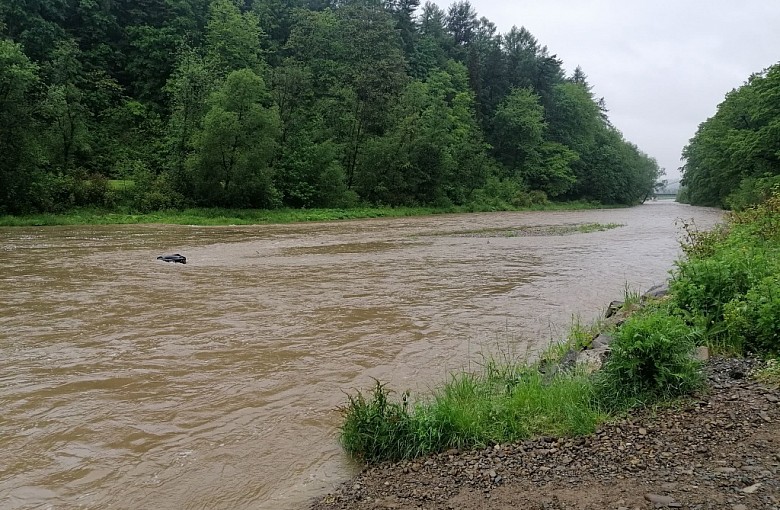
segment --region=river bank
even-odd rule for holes
[[[192,225],[215,226],[282,224],[308,222],[319,222],[379,218],[395,218],[447,214],[483,212],[495,212],[500,208],[472,206],[432,207],[360,207],[345,209],[279,209],[273,210],[247,209],[198,208],[140,213],[85,208],[59,213],[49,213],[14,216],[8,215],[0,216],[0,227],[87,225],[150,224]],[[530,206],[526,208],[506,209],[508,211],[567,211],[619,208],[619,206],[604,206],[598,203],[583,201],[549,202]]]
[[[531,357],[570,327],[572,317],[595,318],[609,300],[622,295],[627,284],[640,291],[664,280],[679,252],[677,218],[693,218],[701,228],[720,222],[722,211],[670,203],[653,203],[634,208],[583,211],[489,213],[278,225],[222,227],[155,225],[36,227],[3,228],[0,234],[1,295],[0,372],[5,374],[0,396],[6,404],[0,442],[7,468],[0,476],[0,499],[9,510],[37,507],[133,507],[298,510],[360,471],[336,441],[345,392],[370,387],[374,378],[420,396],[461,368],[476,368],[483,352],[507,352]],[[182,253],[189,263],[174,265],[155,260],[163,253]],[[597,224],[622,226],[592,231],[581,227]]]
[[[419,459],[365,468],[358,476],[310,505],[311,510],[362,509],[536,509],[543,510],[586,509],[712,508],[733,510],[780,509],[780,389],[752,380],[750,375],[762,363],[756,360],[712,358],[706,365],[708,388],[681,405],[633,412],[623,419],[604,425],[594,434],[577,439],[545,438],[493,446],[479,451],[450,451]]]
[[[756,208],[728,216],[728,221],[707,232],[685,222],[684,258],[676,262],[668,288],[651,289],[644,297],[611,303],[604,317],[628,314],[584,337],[568,335],[569,351],[543,358],[531,366],[487,367],[487,375],[456,374],[427,400],[410,406],[389,402],[389,390],[377,383],[372,399],[350,395],[340,439],[348,453],[371,464],[402,459],[401,463],[372,468],[313,508],[359,508],[363,500],[389,502],[391,508],[513,508],[520,500],[542,508],[671,507],[712,508],[712,503],[738,508],[778,508],[780,459],[773,441],[780,438],[777,422],[780,378],[776,367],[780,353],[780,299],[776,292],[780,270],[780,252],[777,247],[780,195],[776,194]],[[578,352],[597,346],[604,352],[595,358],[595,372],[578,363]],[[403,474],[422,479],[415,490],[389,481]],[[750,472],[736,481],[714,479],[711,473],[732,475]],[[711,350],[734,357],[713,359],[702,367]],[[774,388],[749,381],[755,375],[770,381]],[[677,492],[683,474],[694,479]],[[741,499],[759,493],[762,498],[743,503]],[[578,416],[576,424],[559,427],[571,417]],[[552,406],[537,405],[555,395]],[[579,383],[562,392],[558,388],[571,382]],[[486,506],[495,489],[498,498]]]

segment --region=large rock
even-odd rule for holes
[[[660,285],[656,285],[647,290],[641,297],[641,300],[644,301],[648,299],[659,299],[665,296],[669,293],[669,286],[668,281]]]

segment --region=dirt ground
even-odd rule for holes
[[[618,422],[605,425],[592,436],[573,439],[543,438],[506,445],[497,445],[478,451],[451,451],[425,458],[366,468],[360,475],[312,505],[311,510],[358,509],[432,509],[626,510],[660,508],[751,510],[758,509],[780,510],[780,389],[760,384],[748,376],[756,361],[746,360],[712,359],[708,365],[709,390],[688,403],[676,407],[635,413]]]

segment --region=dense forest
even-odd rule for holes
[[[683,151],[684,165],[680,200],[697,205],[707,205],[740,209],[760,202],[770,196],[773,188],[780,186],[780,62],[758,74],[754,74],[743,86],[728,93],[724,101],[718,106],[716,114],[701,124],[693,138]]]
[[[360,204],[445,206],[474,203],[517,206],[546,201],[583,199],[618,204],[638,203],[649,196],[661,171],[655,161],[626,140],[608,119],[603,99],[596,98],[580,67],[567,77],[561,62],[525,28],[514,28],[503,35],[467,1],[457,1],[447,8],[411,0],[3,0],[0,11],[0,213],[62,211],[81,206],[124,207],[141,212],[187,206],[253,208],[347,207]]]

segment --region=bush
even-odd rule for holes
[[[691,355],[695,346],[694,333],[680,317],[668,315],[662,308],[632,315],[617,332],[611,345],[611,353],[602,369],[596,376],[596,398],[600,407],[612,411],[674,398],[688,394],[701,386],[703,380],[699,364]]]
[[[764,279],[760,283],[749,290],[743,298],[736,299],[728,303],[724,309],[724,319],[730,342],[749,352],[780,354],[780,276],[774,275]]]
[[[725,204],[729,209],[738,210],[743,210],[766,201],[773,195],[780,186],[780,175],[772,175],[768,174],[759,178],[746,178],[741,181],[739,187],[725,198]]]
[[[723,318],[723,307],[730,301],[745,294],[752,286],[766,276],[771,269],[772,263],[763,249],[743,247],[742,249],[721,249],[714,255],[708,258],[693,258],[679,263],[670,287],[671,292],[677,305],[685,311],[703,316],[711,324],[721,322]]]

